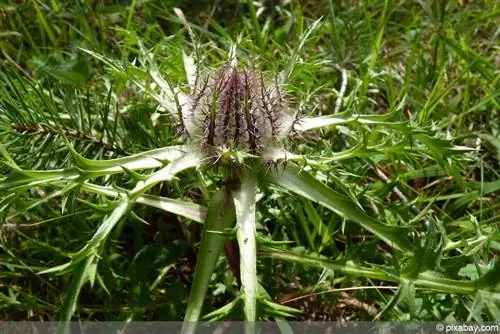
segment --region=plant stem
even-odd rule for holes
[[[235,218],[233,204],[230,191],[224,186],[217,193],[210,202],[207,215],[203,229],[202,240],[195,269],[194,278],[189,296],[188,305],[183,326],[182,333],[195,333],[196,323],[199,319],[208,286],[220,254],[227,240],[227,236],[222,234],[225,230],[233,225]]]
[[[255,212],[256,190],[256,181],[253,175],[244,172],[241,178],[241,185],[239,190],[233,192],[237,223],[237,239],[240,250],[240,269],[242,290],[243,294],[245,320],[253,323],[256,319],[256,300],[258,284],[257,280],[256,261],[256,231]]]

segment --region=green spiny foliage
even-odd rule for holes
[[[494,38],[499,9],[495,1],[446,3],[435,1],[397,4],[392,1],[361,1],[351,5],[329,1],[323,5],[253,3],[224,6],[187,5],[180,10],[160,0],[126,5],[51,3],[0,4],[2,36],[8,36],[10,42],[0,41],[3,74],[0,85],[0,281],[1,319],[183,320],[194,320],[204,315],[207,319],[310,318],[314,312],[336,318],[406,320],[492,320],[500,318],[499,264],[497,258],[499,248],[499,129],[498,52]],[[256,145],[230,145],[219,158],[208,160],[181,137],[182,107],[206,74],[213,75],[236,55],[239,68],[250,68],[252,79],[268,78],[291,99],[286,104],[298,115],[290,139],[264,154]],[[245,163],[237,168],[210,168],[224,161],[227,152],[228,161],[267,161],[266,169]],[[301,315],[292,309],[309,294],[317,295]],[[236,246],[223,257],[220,251],[227,241]],[[252,92],[240,79],[241,91]],[[215,147],[226,140],[212,140]],[[255,131],[246,137],[257,139]]]

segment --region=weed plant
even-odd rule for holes
[[[0,5],[2,69],[0,88],[0,320],[185,320],[184,332],[194,332],[193,322],[200,319],[256,319],[481,321],[500,319],[500,199],[500,110],[498,30],[499,4],[494,1],[369,1],[305,2],[185,3],[177,8],[162,0],[121,4],[52,1],[8,2]]]

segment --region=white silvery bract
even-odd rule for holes
[[[278,85],[268,84],[261,74],[248,69],[238,69],[234,66],[228,65],[214,72],[199,77],[181,112],[182,122],[185,133],[190,141],[202,149],[219,148],[242,149],[251,154],[260,155],[266,150],[285,138],[292,131],[296,118],[296,112],[290,107],[285,93]]]

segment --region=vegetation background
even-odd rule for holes
[[[123,217],[98,248],[100,260],[93,266],[39,274],[63,264],[92,239],[98,228],[115,207],[111,199],[86,192],[77,181],[59,185],[51,182],[49,174],[26,174],[19,171],[71,168],[78,156],[94,160],[109,160],[182,143],[178,128],[148,89],[153,68],[147,54],[154,54],[157,70],[174,86],[187,93],[183,55],[197,53],[199,66],[216,69],[226,62],[231,45],[237,40],[240,65],[255,66],[267,73],[277,73],[294,61],[287,89],[300,116],[337,116],[343,123],[292,136],[286,148],[306,158],[299,164],[325,185],[347,196],[354,205],[392,228],[406,228],[415,247],[413,256],[403,255],[346,217],[331,211],[309,198],[281,192],[271,185],[263,188],[257,207],[258,233],[260,238],[286,244],[260,244],[257,276],[272,303],[259,314],[265,318],[294,315],[296,319],[331,320],[500,320],[500,193],[500,46],[500,5],[498,1],[395,0],[333,1],[60,1],[4,1],[0,5],[0,191],[0,320],[183,320],[193,277],[201,234],[200,223],[139,203]],[[176,180],[151,189],[148,194],[178,199],[205,207],[223,180],[217,170],[184,172]],[[219,257],[208,289],[203,314],[207,314],[231,302],[239,293],[238,283],[223,255]],[[95,176],[96,185],[130,189],[136,172],[127,171],[117,176]],[[351,122],[348,117],[359,115],[387,115],[382,122]],[[226,308],[211,316],[240,319],[242,310]],[[278,305],[297,308],[303,312],[295,313]]]

